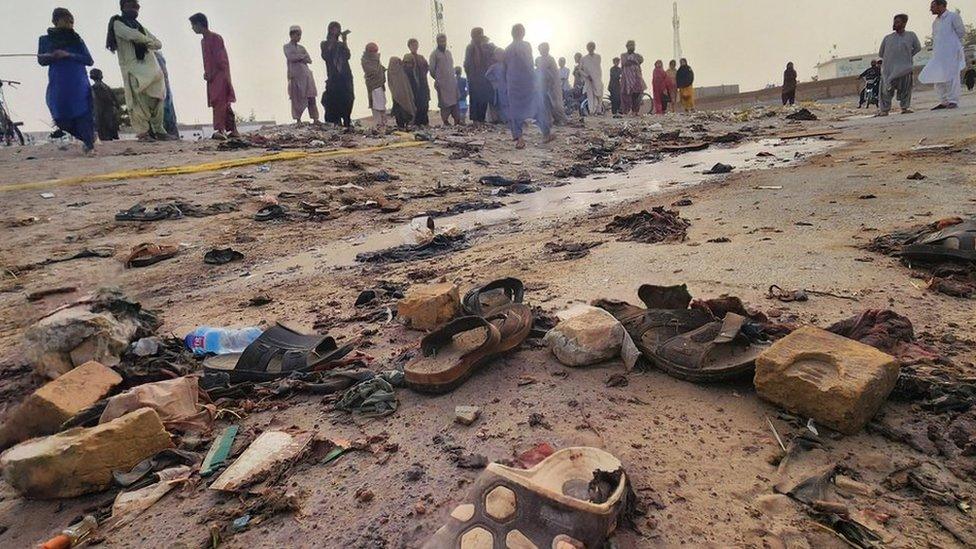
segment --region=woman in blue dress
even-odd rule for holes
[[[39,38],[38,59],[39,64],[48,67],[49,77],[46,99],[51,114],[57,127],[73,136],[82,142],[86,153],[93,152],[95,139],[92,93],[86,67],[93,66],[93,59],[85,43],[74,30],[74,16],[65,8],[56,8],[52,16],[53,28],[48,29],[47,34]]]

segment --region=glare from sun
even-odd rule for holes
[[[527,38],[531,36],[531,41],[535,43],[552,42],[555,37],[555,28],[550,20],[540,19],[531,20],[525,24]]]

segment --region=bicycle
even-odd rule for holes
[[[7,146],[11,146],[15,140],[19,142],[21,146],[25,146],[25,139],[20,129],[23,123],[13,121],[7,108],[7,104],[3,88],[4,85],[8,85],[13,88],[20,84],[20,82],[5,80],[0,79],[0,142]]]

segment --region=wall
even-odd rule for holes
[[[858,96],[862,87],[862,81],[855,76],[843,78],[799,83],[796,96],[796,101],[820,100]],[[720,110],[734,108],[743,108],[758,105],[781,104],[782,87],[776,87],[767,89],[743,93],[736,95],[708,98],[701,98],[696,105],[699,110]],[[929,89],[933,86],[920,84],[916,81],[915,89]],[[916,78],[922,68],[916,68]]]

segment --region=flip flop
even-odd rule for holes
[[[262,208],[255,214],[254,219],[258,221],[269,221],[275,219],[281,218],[285,216],[285,211],[283,207],[279,205],[270,205]]]
[[[157,221],[170,218],[175,219],[183,218],[182,212],[175,206],[171,204],[164,205],[152,209],[148,209],[140,204],[137,204],[130,209],[118,212],[115,216],[115,221],[127,221],[144,222]]]
[[[492,282],[480,287],[470,290],[464,297],[462,301],[462,308],[468,314],[474,316],[486,316],[493,310],[511,303],[522,303],[524,299],[524,285],[520,280],[513,278],[504,278]]]
[[[204,372],[209,374],[224,373],[228,375],[231,383],[269,381],[288,376],[294,372],[308,372],[319,366],[342,358],[353,349],[353,345],[338,347],[334,338],[317,334],[311,335],[302,334],[279,323],[264,332],[242,352],[211,357],[204,361]]]
[[[903,247],[899,255],[910,260],[935,263],[946,261],[955,261],[976,262],[976,220],[970,219],[921,238],[914,243]]]
[[[576,447],[559,450],[529,470],[509,468],[496,463],[490,464],[474,484],[466,502],[455,507],[446,523],[423,545],[424,549],[519,548],[562,549],[602,547],[610,534],[615,530],[628,499],[629,481],[619,460],[609,453],[596,448]]]
[[[751,342],[741,331],[749,319],[733,313],[728,313],[723,320],[709,323],[695,330],[671,338],[658,346],[654,354],[654,363],[672,377],[697,383],[709,383],[729,380],[750,375],[754,370],[755,360],[768,347]]]
[[[420,392],[441,394],[448,392],[459,386],[481,366],[499,353],[502,337],[498,327],[484,318],[475,316],[467,316],[456,319],[424,337],[421,342],[421,355],[410,361],[404,368],[406,386]]]
[[[174,245],[160,245],[152,243],[142,243],[133,248],[125,263],[126,268],[140,268],[149,266],[171,258],[177,255],[179,251],[179,247]]]
[[[223,265],[235,261],[239,261],[244,259],[244,255],[240,252],[229,248],[224,248],[222,249],[214,249],[207,252],[204,257],[204,263],[212,265]]]

